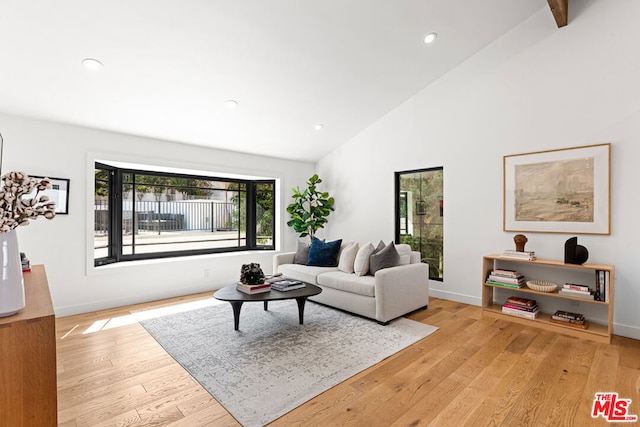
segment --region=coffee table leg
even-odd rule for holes
[[[297,304],[298,304],[299,320],[299,324],[303,324],[304,313],[304,309],[307,297],[302,297],[300,298],[296,298]]]
[[[232,305],[234,316],[234,330],[239,330],[239,320],[240,312],[243,302],[239,301],[234,301],[229,303]]]

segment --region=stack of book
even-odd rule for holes
[[[553,323],[562,324],[568,326],[583,329],[587,329],[589,325],[587,321],[582,314],[559,310],[549,319]]]
[[[506,249],[508,250],[504,250],[503,254],[501,256],[504,258],[509,258],[523,260],[529,260],[529,261],[537,259],[534,251],[527,251],[519,252],[521,251],[512,250]]]
[[[278,291],[290,291],[296,289],[304,288],[305,284],[298,280],[283,278],[278,278],[278,280],[274,280],[271,284],[271,288]]]
[[[266,282],[261,284],[251,285],[240,282],[238,282],[236,289],[241,292],[248,294],[255,294],[265,292],[269,292],[271,289],[271,284]]]
[[[512,296],[507,299],[502,308],[502,312],[509,315],[531,319],[537,318],[539,313],[539,308],[536,301],[534,300]]]
[[[525,279],[523,275],[517,272],[512,270],[500,269],[493,269],[486,280],[486,284],[511,288],[521,288],[525,286]]]
[[[30,260],[27,258],[25,253],[21,252],[20,255],[21,259],[22,269],[23,272],[27,272],[31,271],[30,264]]]
[[[565,283],[562,289],[560,289],[558,293],[561,295],[591,300],[594,300],[596,292],[587,286],[569,283]]]

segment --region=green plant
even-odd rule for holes
[[[307,188],[302,193],[298,187],[292,189],[294,202],[287,206],[287,211],[291,216],[291,220],[287,222],[288,226],[293,227],[296,232],[300,233],[300,237],[310,236],[312,238],[317,230],[323,228],[327,222],[327,218],[334,209],[334,198],[329,196],[327,192],[319,192],[316,186],[323,181],[315,173],[307,182]]]

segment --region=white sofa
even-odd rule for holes
[[[374,276],[370,275],[359,276],[354,273],[347,273],[335,267],[320,267],[294,264],[294,252],[275,254],[273,261],[273,273],[282,273],[286,277],[317,285],[323,289],[322,293],[309,298],[310,300],[373,319],[384,325],[394,319],[416,310],[428,307],[429,296],[429,269],[427,264],[420,262],[420,253],[411,251],[409,245],[395,245],[400,249],[410,253],[409,264],[386,268],[376,271]]]

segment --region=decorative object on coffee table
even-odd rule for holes
[[[518,235],[514,236],[514,240],[516,247],[516,251],[520,252],[524,252],[525,250],[525,244],[526,244],[528,240],[526,236],[522,234],[516,234]]]
[[[564,262],[568,264],[583,264],[587,261],[589,253],[586,247],[577,244],[577,237],[572,237],[565,242],[565,257]]]
[[[241,270],[240,282],[243,284],[253,285],[264,284],[265,282],[265,276],[261,268],[259,263],[251,263],[249,264],[243,264]]]

